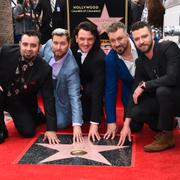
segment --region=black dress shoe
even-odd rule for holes
[[[0,144],[3,143],[8,136],[8,131],[5,127],[3,130],[0,130]]]

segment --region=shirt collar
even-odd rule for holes
[[[65,59],[66,59],[66,57],[68,53],[68,51],[64,56],[56,61],[54,57],[54,54],[53,54],[49,63],[49,65],[53,66],[51,65],[55,64],[63,64]]]
[[[87,56],[88,53],[83,52],[79,49],[76,51],[80,53],[84,56]]]
[[[88,53],[86,53],[82,52],[79,48],[77,51],[79,53],[81,53],[81,63],[83,64],[84,61],[87,56]]]
[[[132,40],[129,38],[129,40],[131,47],[131,52],[133,57],[133,61],[135,61],[138,57],[137,49],[136,48]],[[125,59],[120,55],[118,53],[118,57],[123,60]]]

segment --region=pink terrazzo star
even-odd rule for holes
[[[120,146],[110,145],[95,145],[90,141],[89,141],[87,137],[84,137],[84,139],[82,143],[64,144],[59,144],[53,145],[41,143],[37,143],[37,145],[38,145],[52,149],[57,150],[58,152],[51,156],[39,162],[39,163],[43,163],[52,161],[64,159],[69,158],[80,157],[86,159],[95,161],[103,163],[109,165],[111,165],[111,163],[102,155],[98,152],[120,149],[128,147],[129,146],[118,147]],[[72,155],[71,152],[76,150],[86,152],[86,154],[80,155]]]

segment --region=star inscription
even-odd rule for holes
[[[108,27],[110,25],[114,22],[117,22],[123,19],[123,17],[110,17],[108,13],[106,5],[104,5],[102,12],[100,17],[87,17],[88,21],[89,20],[96,25],[99,31],[100,35],[104,33]]]
[[[89,141],[87,137],[84,137],[84,139],[82,143],[64,144],[59,144],[53,145],[41,143],[37,143],[37,145],[52,149],[59,151],[58,152],[39,162],[40,164],[52,161],[65,159],[68,158],[73,158],[77,157],[95,161],[98,162],[100,162],[108,165],[112,165],[104,156],[99,153],[99,152],[106,151],[115,150],[125,148],[128,146],[118,147],[120,146],[110,145],[95,145],[90,141]],[[82,151],[87,153],[80,155],[71,155],[73,154],[71,153],[76,151]]]

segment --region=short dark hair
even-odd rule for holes
[[[93,35],[95,38],[95,42],[93,46],[93,49],[100,48],[100,42],[99,33],[97,29],[97,26],[96,26],[92,23],[88,21],[84,21],[82,22],[76,26],[76,27],[74,31],[73,39],[72,43],[72,47],[78,49],[77,47],[77,43],[75,41],[75,37],[78,36],[79,31],[82,29],[86,31],[90,31]]]
[[[119,29],[123,29],[126,33],[127,31],[127,29],[124,23],[120,22],[115,22],[113,23],[108,27],[106,31],[107,31],[107,34],[115,32]]]
[[[131,28],[131,30],[132,32],[138,30],[142,28],[147,27],[150,32],[152,32],[151,26],[146,22],[142,21],[137,21],[139,22],[134,23]]]
[[[23,35],[31,36],[35,36],[39,39],[39,43],[40,43],[41,37],[40,33],[34,30],[29,30],[24,32],[23,31],[21,38],[22,40]]]

